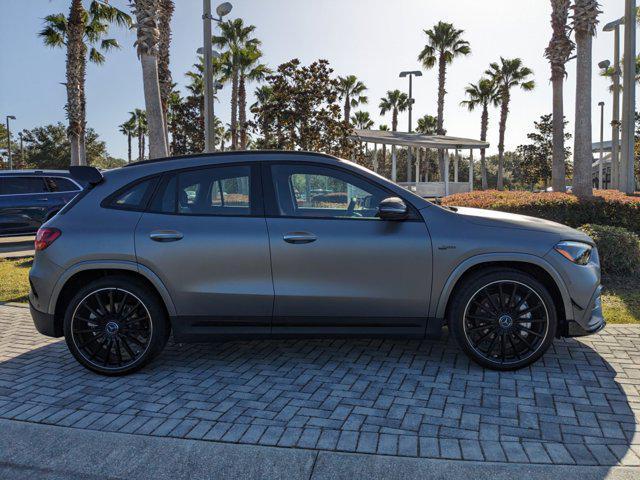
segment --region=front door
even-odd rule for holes
[[[359,175],[342,168],[304,163],[283,163],[264,166],[265,193],[268,206],[267,222],[269,231],[275,297],[273,333],[375,334],[424,334],[431,288],[431,246],[429,232],[416,210],[404,221],[385,221],[376,216],[378,203],[393,193]]]
[[[178,313],[178,318],[174,323],[174,332],[180,338],[199,340],[203,335],[246,334],[269,333],[273,304],[273,289],[270,265],[268,235],[262,208],[261,188],[258,165],[228,165],[182,171],[164,176],[147,212],[143,215],[136,229],[136,249],[138,261],[156,273],[168,288]]]

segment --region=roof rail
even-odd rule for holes
[[[300,155],[313,155],[336,159],[338,158],[329,154],[317,152],[303,151],[277,150],[245,150],[241,151],[228,151],[207,153],[189,154],[158,158],[132,162],[125,165],[123,168],[140,165],[150,164],[160,162],[178,160],[186,160],[196,158],[215,156],[226,156],[230,155],[235,156],[258,154],[277,154]]]

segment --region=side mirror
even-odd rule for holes
[[[397,197],[388,197],[380,202],[378,206],[377,216],[384,220],[402,220],[407,218],[408,214],[408,209],[403,200]]]

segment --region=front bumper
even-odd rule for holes
[[[602,287],[598,286],[590,302],[587,312],[584,317],[587,321],[582,324],[572,320],[569,320],[566,324],[565,332],[563,332],[563,336],[568,337],[576,337],[594,334],[600,331],[607,325],[603,315],[601,299],[601,293]]]
[[[62,327],[57,325],[54,319],[54,315],[42,312],[36,309],[30,301],[29,302],[30,312],[35,326],[38,332],[44,335],[52,337],[59,337],[63,336]]]

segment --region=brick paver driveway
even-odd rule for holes
[[[0,417],[77,428],[255,444],[394,455],[494,461],[594,465],[640,465],[640,435],[636,433],[640,410],[640,326],[610,326],[601,334],[579,340],[556,341],[550,351],[532,368],[510,373],[496,373],[472,365],[452,341],[358,340],[306,340],[241,342],[200,345],[169,345],[163,354],[143,371],[127,377],[111,378],[96,376],[77,365],[62,340],[45,338],[36,333],[26,307],[0,306]]]

